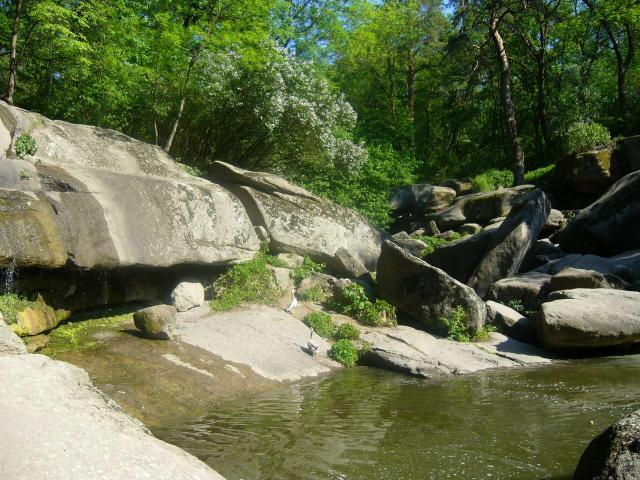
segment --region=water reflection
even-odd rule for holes
[[[155,432],[159,437],[186,449],[214,467],[229,480],[241,479],[482,479],[557,480],[569,478],[582,451],[592,437],[616,419],[640,407],[640,355],[605,359],[575,361],[549,367],[484,373],[435,383],[420,381],[376,370],[360,369],[348,370],[316,383],[288,387],[246,400],[227,403],[208,415],[188,423]]]

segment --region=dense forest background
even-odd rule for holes
[[[640,31],[640,1],[631,0],[455,0],[446,4],[432,0],[0,0],[0,80],[7,101],[54,118],[112,128],[161,147],[206,176],[207,164],[220,159],[243,167],[277,172],[320,194],[357,209],[382,226],[390,223],[385,199],[394,187],[419,181],[436,182],[447,177],[472,176],[492,168],[512,170],[516,183],[523,181],[523,172],[550,165],[567,152],[566,135],[577,125],[589,132],[595,121],[616,137],[640,132],[640,67],[636,48]]]

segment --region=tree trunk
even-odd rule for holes
[[[7,91],[4,98],[7,103],[13,106],[13,97],[16,85],[17,63],[17,42],[19,29],[19,25],[22,7],[22,0],[15,0],[16,10],[13,24],[10,48],[9,78]]]
[[[409,112],[409,118],[412,130],[411,133],[411,148],[414,150],[415,146],[415,78],[416,72],[415,68],[413,52],[409,48],[407,60],[407,91],[408,95],[407,100],[407,105]]]
[[[544,56],[544,51],[541,51],[539,55],[538,61],[537,84],[538,82],[537,111],[538,121],[542,137],[543,143],[542,153],[547,161],[550,148],[550,140],[546,110],[546,64]]]
[[[169,153],[171,148],[183,113],[186,100],[187,90],[192,70],[196,62],[197,58],[197,54],[194,54],[191,59],[188,68],[186,75],[178,110],[170,131],[170,132],[163,149],[166,153]]]
[[[511,154],[512,166],[515,184],[519,185],[524,183],[524,172],[525,160],[520,138],[518,133],[515,110],[511,93],[510,68],[504,42],[498,30],[498,16],[493,16],[491,23],[490,35],[497,49],[497,54],[501,69],[501,78],[500,93],[509,139]]]

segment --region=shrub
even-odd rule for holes
[[[320,285],[317,285],[307,290],[300,295],[301,300],[309,301],[314,302],[321,302],[326,301],[327,295]]]
[[[478,192],[489,191],[494,190],[500,187],[509,187],[513,186],[514,180],[513,172],[506,170],[489,169],[473,178],[473,191]]]
[[[447,327],[447,338],[459,342],[482,341],[488,340],[493,332],[497,331],[496,327],[490,324],[486,324],[481,328],[475,331],[467,326],[468,314],[462,306],[458,306],[451,312],[439,319]]]
[[[413,235],[412,238],[419,240],[423,242],[427,245],[425,249],[422,249],[421,256],[425,256],[430,254],[434,252],[438,247],[445,245],[449,242],[442,238],[423,235]]]
[[[304,317],[303,322],[308,326],[313,329],[315,333],[322,337],[326,339],[330,338],[334,334],[335,326],[332,321],[330,315],[323,312],[311,312]]]
[[[14,146],[16,154],[20,159],[24,159],[28,155],[35,155],[37,152],[37,145],[35,139],[29,135],[22,134],[17,138]]]
[[[31,178],[31,173],[27,170],[23,170],[19,172],[19,178],[22,180],[27,180]]]
[[[346,339],[341,339],[334,343],[331,348],[329,354],[330,357],[347,367],[352,367],[356,365],[359,357],[359,352],[352,342]]]
[[[304,256],[303,262],[301,266],[293,270],[292,276],[296,284],[298,284],[313,273],[320,272],[324,269],[325,265],[321,263],[317,263],[307,256]]]
[[[355,340],[359,339],[360,335],[360,331],[357,327],[349,323],[345,323],[338,326],[334,331],[333,336],[336,340],[340,340],[344,339],[349,340]]]
[[[507,304],[508,307],[516,311],[521,314],[524,314],[526,311],[525,307],[522,301],[518,299],[513,299],[515,300],[510,300]]]
[[[0,309],[5,321],[8,325],[17,323],[18,320],[17,315],[26,308],[33,305],[33,302],[14,293],[8,293],[0,296]]]
[[[273,304],[277,299],[279,293],[276,289],[268,265],[269,256],[260,251],[252,260],[238,264],[232,267],[214,283],[221,293],[210,303],[213,310],[222,311],[231,309],[243,302],[251,302],[267,304]]]
[[[549,184],[552,180],[554,176],[555,168],[555,163],[547,166],[536,169],[525,173],[525,182],[529,184],[533,184],[537,186],[544,186]]]
[[[565,145],[565,153],[569,154],[582,152],[606,146],[610,143],[611,138],[610,133],[607,128],[597,123],[589,121],[579,121],[572,124],[567,130],[564,141]]]
[[[377,299],[373,304],[367,296],[362,286],[356,283],[353,283],[345,288],[342,292],[344,299],[344,303],[335,305],[338,310],[357,319],[360,323],[370,326],[387,326],[389,327],[397,325],[396,310],[394,306],[383,300]]]

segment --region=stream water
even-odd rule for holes
[[[284,387],[246,399],[225,402],[203,417],[153,430],[158,437],[189,451],[213,467],[229,480],[246,479],[516,479],[521,480],[570,479],[581,453],[592,438],[614,421],[640,407],[640,355],[574,361],[543,367],[486,372],[433,383],[369,368],[347,369],[315,382]]]

